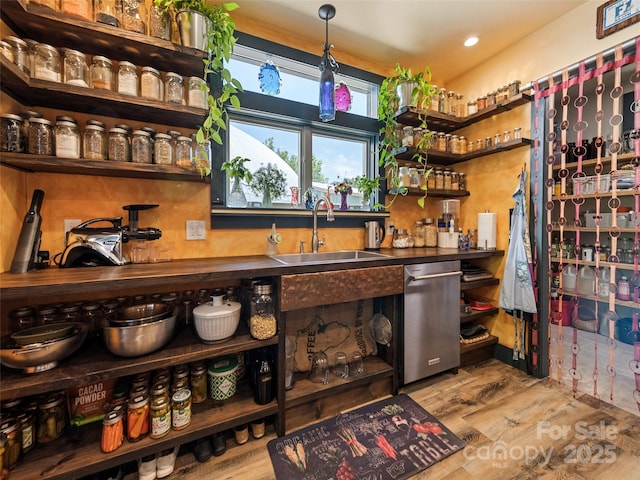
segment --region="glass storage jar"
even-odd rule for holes
[[[171,140],[171,136],[167,134],[158,133],[155,137],[154,152],[154,159],[156,164],[165,165],[171,165],[173,160]]]
[[[459,176],[458,172],[452,171],[451,174],[451,189],[454,190],[459,190]]]
[[[28,76],[31,72],[31,68],[29,60],[29,52],[27,43],[23,40],[14,36],[7,36],[2,39],[10,46],[12,54],[12,62],[22,71]]]
[[[393,234],[392,247],[395,248],[408,248],[413,245],[411,241],[411,237],[406,229],[395,229]]]
[[[0,42],[0,53],[8,60],[12,62],[13,62],[13,52],[12,48],[8,43],[3,40],[1,41]]]
[[[38,414],[37,443],[42,444],[49,443],[58,438],[62,435],[67,423],[66,414],[66,405],[64,405],[64,396],[59,394],[52,394],[42,399],[38,405]]]
[[[121,25],[123,29],[143,34],[147,34],[147,12],[145,0],[121,0],[122,4],[122,14]]]
[[[17,419],[13,417],[5,417],[0,424],[0,433],[6,438],[6,442],[4,445],[4,451],[2,457],[3,468],[8,469],[13,469],[20,459],[22,447],[22,438],[20,425]],[[3,478],[8,478],[8,474],[6,475],[3,474]]]
[[[143,393],[130,398],[128,404],[126,424],[127,434],[127,440],[130,442],[136,442],[147,436],[150,431],[150,402],[148,394]]]
[[[496,105],[497,101],[497,93],[496,91],[492,91],[487,94],[487,107]]]
[[[35,417],[37,409],[37,402],[36,405],[36,410],[25,408],[16,416],[22,432],[22,453],[27,453],[32,450],[35,445],[35,437],[34,437],[36,429],[35,422]]]
[[[458,173],[459,180],[459,190],[466,190],[467,186],[466,185],[466,174],[461,172]]]
[[[58,50],[50,45],[42,43],[39,43],[37,49],[35,61],[34,77],[39,79],[57,82],[61,82],[61,67],[60,56]]]
[[[113,128],[109,130],[108,159],[109,161],[129,162],[130,158],[129,141],[127,135],[126,130],[119,128]]]
[[[423,222],[419,220],[414,223],[413,232],[414,247],[425,247],[425,230]]]
[[[94,20],[99,23],[110,25],[116,27],[120,27],[121,21],[121,3],[117,0],[94,0]]]
[[[508,92],[510,97],[512,97],[518,94],[520,90],[520,86],[521,82],[518,80],[509,83],[508,88],[509,92]]]
[[[133,64],[127,61],[120,61],[117,78],[117,92],[123,94],[137,96],[138,94],[138,80],[137,67]]]
[[[188,105],[192,107],[207,109],[207,99],[205,91],[203,89],[204,81],[201,77],[189,77],[188,88]]]
[[[468,153],[468,143],[466,137],[462,136],[459,136],[459,152],[462,156],[463,155]]]
[[[151,400],[150,411],[150,438],[155,439],[164,437],[171,429],[171,412],[169,400],[164,396],[160,396]]]
[[[478,109],[477,105],[477,101],[469,101],[467,104],[467,115],[472,115],[476,113],[477,113]]]
[[[443,171],[443,186],[445,190],[451,190],[452,188],[451,170],[449,168],[445,168]]]
[[[456,93],[456,107],[455,116],[459,117],[461,118],[466,116],[466,105],[464,101],[464,97],[463,94],[458,93],[457,95]]]
[[[65,121],[56,121],[55,138],[55,144],[56,156],[60,158],[67,158],[76,159],[80,157],[80,137],[77,125],[76,123]]]
[[[164,11],[159,7],[152,3],[150,8],[149,17],[149,35],[158,38],[169,41],[171,40],[171,15],[168,11]]]
[[[81,18],[88,21],[94,21],[93,8],[93,0],[60,0],[60,12],[69,15]]]
[[[435,189],[438,190],[443,190],[444,188],[444,173],[442,169],[441,168],[437,168],[434,170],[435,174]]]
[[[435,189],[436,182],[435,179],[435,171],[431,170],[427,178],[427,190],[430,190]]]
[[[433,218],[425,218],[424,221],[425,243],[425,247],[437,247],[437,242],[438,232],[436,223],[435,223]]]
[[[113,62],[109,59],[103,56],[94,56],[92,59],[92,63],[90,68],[91,78],[91,84],[93,88],[104,89],[113,91],[114,87],[114,81]]]
[[[486,109],[487,105],[487,98],[486,96],[482,96],[477,99],[477,110],[480,111]]]
[[[152,67],[146,66],[141,68],[140,87],[140,95],[141,97],[159,101],[162,97],[162,85],[159,71]]]
[[[54,141],[53,124],[51,121],[41,118],[30,118],[29,124],[28,153],[32,154],[47,155],[54,155]]]
[[[201,403],[205,401],[207,397],[207,371],[205,363],[196,363],[191,365],[190,371],[190,375],[192,398],[192,403]]]
[[[449,91],[447,94],[447,112],[445,112],[449,115],[455,115],[456,111],[456,95],[454,91]]]
[[[453,154],[460,154],[460,144],[458,135],[452,134],[449,140],[449,152]]]
[[[133,134],[131,142],[132,153],[131,158],[132,162],[137,163],[144,163],[149,164],[152,162],[151,153],[152,152],[151,137],[149,133],[141,130],[135,130]]]
[[[8,113],[2,113],[0,116],[0,151],[5,152],[13,152],[20,153],[24,151],[25,142],[22,138],[24,134],[23,127],[23,121],[20,116]]]
[[[249,326],[251,336],[259,340],[263,340],[273,337],[277,332],[277,326],[272,295],[272,284],[265,282],[258,282],[253,287],[250,306],[250,313]]]
[[[71,49],[64,49],[64,77],[64,83],[76,86],[87,87],[89,86],[89,70],[86,55],[78,51]]]
[[[183,77],[175,73],[171,72],[167,72],[165,76],[165,101],[171,103],[184,104],[184,94]]]
[[[102,453],[109,453],[118,449],[124,443],[124,411],[118,410],[112,410],[105,415],[102,422],[101,449]]]
[[[176,139],[175,154],[175,165],[183,167],[192,167],[192,139],[188,137],[184,136],[180,136]]]
[[[105,129],[96,125],[86,125],[84,130],[83,141],[83,158],[90,160],[106,160],[106,151],[107,139]]]
[[[442,151],[445,152],[447,147],[446,142],[446,137],[444,133],[440,132],[437,135],[436,143],[435,146],[436,150]]]
[[[172,429],[175,430],[181,430],[189,426],[191,422],[191,417],[192,395],[190,390],[186,388],[181,388],[172,395],[171,407]]]
[[[517,140],[522,138],[521,128],[519,127],[515,127],[513,130],[513,134],[514,140]]]

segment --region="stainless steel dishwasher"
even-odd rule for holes
[[[459,340],[460,324],[460,277],[462,273],[459,260],[424,264],[406,265],[404,269],[404,292],[401,353],[403,357],[401,377],[404,385],[444,371],[457,368],[460,363],[460,344]]]

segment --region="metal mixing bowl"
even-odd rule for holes
[[[48,370],[57,366],[58,362],[72,354],[82,345],[87,336],[88,330],[88,325],[81,322],[73,322],[73,329],[70,334],[62,338],[58,338],[53,340],[25,345],[18,345],[9,337],[2,338],[2,348],[0,348],[0,363],[10,368],[21,369],[26,373],[35,373]]]
[[[108,319],[111,324],[115,326],[126,326],[139,325],[152,322],[171,316],[173,312],[173,307],[166,303],[148,303],[129,306],[122,309],[122,310],[111,315]]]
[[[143,324],[130,326],[103,326],[102,332],[105,345],[108,350],[115,355],[125,357],[135,357],[145,355],[155,351],[166,345],[172,338],[174,333],[176,322],[176,316],[175,314],[166,318]]]

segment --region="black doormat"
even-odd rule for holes
[[[464,443],[438,420],[404,393],[365,406],[268,442],[269,454],[278,480],[353,480],[358,479],[399,480],[406,479],[463,448]]]

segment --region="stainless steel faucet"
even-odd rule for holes
[[[320,197],[316,202],[312,210],[313,222],[312,245],[312,253],[318,253],[318,248],[325,245],[324,236],[323,234],[323,240],[319,240],[318,235],[317,220],[318,210],[319,206],[323,203],[327,206],[327,221],[330,222],[334,221],[335,219],[331,203],[324,197]]]

